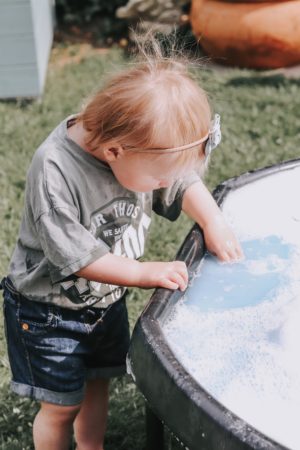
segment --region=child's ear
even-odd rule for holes
[[[119,159],[123,156],[124,152],[123,148],[121,146],[117,145],[111,145],[104,149],[104,155],[107,162],[113,162]]]

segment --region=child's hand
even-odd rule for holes
[[[187,288],[188,280],[188,273],[187,268],[185,263],[181,261],[174,261],[170,262],[144,262],[140,263],[139,272],[139,279],[138,286],[145,288],[151,288],[160,287],[174,290],[179,289],[183,291]]]
[[[235,235],[230,227],[226,222],[222,214],[218,214],[210,221],[206,225],[203,229],[205,241],[207,248],[210,252],[214,254],[222,261],[227,262],[239,260],[243,257],[243,252],[239,243]]]

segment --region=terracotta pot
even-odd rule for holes
[[[257,3],[276,2],[276,3],[290,1],[292,0],[223,0],[224,2],[237,3],[241,3],[241,1],[244,3]]]
[[[200,44],[208,55],[223,64],[254,68],[275,68],[300,64],[300,0],[279,2],[277,1],[261,3],[230,3],[212,0],[192,0],[191,22],[194,33],[199,40]]]

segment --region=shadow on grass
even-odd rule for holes
[[[17,97],[15,98],[10,98],[0,99],[0,104],[3,104],[12,105],[18,108],[19,109],[28,109],[26,108],[30,106],[35,102],[40,102],[40,98],[38,97],[31,97],[25,98]]]
[[[145,449],[145,424],[144,399],[128,375],[124,377],[111,382],[108,427],[105,442],[105,450],[113,450],[117,449],[128,450],[141,450]]]
[[[144,400],[129,377],[125,377],[111,381],[110,396],[110,404],[108,426],[105,442],[105,450],[143,450],[145,445],[144,406]],[[32,431],[32,426],[34,418],[39,408],[38,402],[25,398],[20,397],[11,392],[8,383],[0,385],[0,450],[33,450]],[[75,449],[74,443],[69,449]]]
[[[19,397],[10,391],[9,383],[1,384],[0,391],[0,450],[33,450],[32,437],[32,425],[34,417],[38,410],[38,404],[31,400]]]
[[[288,79],[280,74],[275,75],[260,75],[248,77],[239,76],[231,79],[226,82],[225,86],[242,87],[250,87],[248,88],[259,86],[264,87],[268,86],[278,88],[281,86],[291,85],[293,84],[300,87],[300,79]]]

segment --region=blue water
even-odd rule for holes
[[[283,242],[278,236],[268,236],[267,238],[250,240],[242,243],[245,258],[240,262],[229,264],[225,264],[218,261],[214,256],[207,254],[202,264],[199,276],[195,278],[191,286],[187,291],[187,295],[186,304],[196,306],[203,312],[214,311],[219,311],[249,306],[253,306],[264,300],[272,297],[278,289],[278,287],[284,283],[287,276],[288,260],[293,250],[293,246]],[[262,272],[249,270],[249,262],[252,267],[263,262],[264,266]]]

